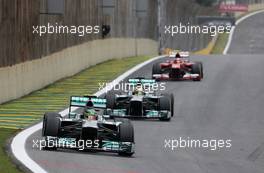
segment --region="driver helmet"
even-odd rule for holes
[[[178,50],[177,53],[176,52],[175,57],[176,59],[181,58],[180,52]]]
[[[96,113],[96,112],[93,106],[93,103],[91,101],[87,101],[89,102],[87,103],[84,111],[84,118],[90,120],[96,120],[96,116],[97,118]]]
[[[135,89],[135,93],[134,91],[135,95],[141,96],[142,95],[144,95],[144,93],[142,85],[138,85]]]

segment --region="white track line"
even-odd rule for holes
[[[34,173],[47,173],[47,171],[45,170],[40,166],[33,160],[30,158],[26,151],[25,145],[28,138],[29,137],[34,133],[42,128],[42,122],[33,126],[22,131],[15,136],[12,141],[11,145],[11,149],[13,154],[17,160],[18,160],[26,167]],[[134,72],[138,70],[144,66],[154,61],[163,57],[165,56],[158,56],[142,63],[132,68],[120,76],[110,83],[107,89],[109,89],[115,85],[123,80]],[[101,90],[95,93],[96,96],[100,96],[102,94],[106,91],[106,87]],[[63,116],[67,115],[68,111],[68,108],[64,110],[59,113]]]
[[[230,47],[233,37],[234,31],[236,27],[232,27],[232,28],[229,35],[228,40],[228,41],[223,52],[224,55],[226,55]],[[243,21],[244,20],[250,17],[259,13],[260,13],[264,12],[264,10],[258,10],[260,11],[253,12],[240,18],[240,19],[236,21],[235,25],[237,25]]]

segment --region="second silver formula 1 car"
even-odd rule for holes
[[[154,91],[152,91],[148,88],[153,86],[157,82],[152,79],[147,79],[137,78],[135,79],[129,79],[129,84],[136,87],[132,91],[130,90],[126,92],[114,91],[108,92],[106,96],[107,104],[107,114],[113,117],[139,118],[152,119],[157,119],[165,121],[169,121],[173,116],[174,98],[172,94],[158,94]]]

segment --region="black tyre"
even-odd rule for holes
[[[153,65],[152,70],[152,75],[157,74],[161,74],[162,72],[160,65],[160,63],[157,63]]]
[[[43,122],[42,135],[45,136],[52,136],[57,137],[59,133],[61,123],[60,119],[61,115],[57,113],[45,113],[44,115]]]
[[[113,91],[109,91],[106,95],[105,97],[106,101],[106,107],[112,109],[114,109],[115,105],[116,97],[115,95],[120,93],[121,92]]]
[[[130,142],[134,143],[134,129],[132,124],[130,120],[126,119],[119,118],[114,120],[122,122],[119,126],[119,136],[120,142]],[[119,155],[124,156],[131,156],[135,153],[133,151],[131,152],[119,152]]]
[[[170,98],[170,102],[171,108],[170,106],[171,110],[170,108],[171,113],[171,117],[175,116],[174,115],[174,96],[171,92],[171,94],[164,94],[164,97]]]
[[[171,117],[175,116],[174,115],[174,95],[172,94],[170,94],[171,106]]]
[[[195,80],[200,81],[203,75],[202,68],[202,64],[199,62],[195,62],[192,66],[192,72],[191,70],[192,74],[199,74],[200,78],[198,78]]]
[[[204,76],[203,70],[203,66],[202,62],[198,62],[196,63],[200,64],[201,70],[201,75],[200,73],[202,79]]]
[[[159,100],[159,109],[162,110],[166,110],[171,112],[171,98],[167,96],[164,95],[164,97],[161,97]],[[165,118],[164,117],[160,118],[160,120],[165,121],[170,121],[170,116],[169,118]]]

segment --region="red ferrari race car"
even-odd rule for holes
[[[157,63],[153,65],[152,71],[152,75],[153,79],[160,80],[187,80],[200,81],[203,77],[203,66],[202,62],[192,62],[190,61],[188,56],[186,56],[186,52],[184,52],[184,56],[181,55],[181,52],[177,52],[172,60],[167,60],[166,62],[162,63]]]

